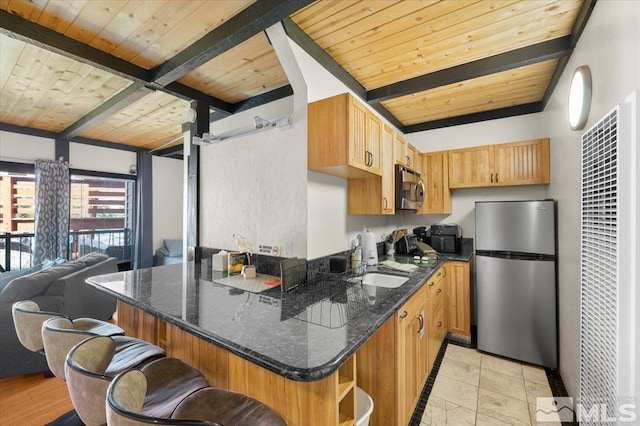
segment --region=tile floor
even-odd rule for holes
[[[445,348],[435,380],[425,386],[428,398],[419,423],[411,421],[422,426],[439,425],[489,425],[493,426],[508,425],[561,425],[559,422],[536,423],[536,397],[553,397],[546,372],[543,368],[520,363],[480,352],[474,349],[449,344]],[[414,421],[419,413],[420,406],[414,415]]]

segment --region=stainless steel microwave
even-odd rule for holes
[[[421,208],[425,197],[425,188],[419,173],[404,166],[400,165],[395,165],[395,208],[396,212],[415,212]]]

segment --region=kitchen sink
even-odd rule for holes
[[[362,278],[362,284],[386,288],[397,288],[404,284],[409,278],[407,277],[392,275],[376,273],[366,273]]]

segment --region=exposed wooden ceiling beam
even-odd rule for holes
[[[282,23],[288,36],[321,65],[345,85],[362,100],[366,101],[366,89],[331,56],[294,22],[289,18],[285,18]]]
[[[216,57],[254,36],[313,2],[313,0],[257,0],[257,1],[200,39],[153,70],[153,81],[163,86],[175,81]],[[215,8],[215,3],[210,6]]]
[[[121,91],[98,106],[65,129],[58,135],[57,139],[68,141],[105,120],[109,117],[134,103],[153,91],[145,86],[141,83],[134,82]]]
[[[570,36],[565,36],[503,53],[409,79],[368,91],[366,96],[369,103],[379,102],[460,82],[553,59],[570,55],[572,51]]]
[[[405,133],[410,133],[466,124],[521,115],[538,112],[542,111],[542,102],[535,102],[527,104],[487,111],[460,116],[426,122],[412,125],[405,126]]]
[[[578,14],[578,16],[574,25],[570,36],[571,42],[571,48],[575,48],[580,37],[589,19],[597,0],[585,0]],[[561,58],[557,65],[548,85],[542,100],[543,108],[545,108],[568,62],[570,56]]]
[[[166,88],[152,81],[152,72],[100,50],[92,47],[42,26],[0,9],[0,33],[49,51],[108,72],[143,85],[153,90],[158,90],[186,100],[197,99],[207,102],[215,109],[230,113],[230,104],[209,95],[183,85],[179,83],[175,83]]]
[[[248,99],[238,102],[233,105],[233,112],[236,113],[243,111],[281,99],[293,95],[293,90],[290,84],[281,87],[259,95],[254,96]]]

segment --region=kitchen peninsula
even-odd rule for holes
[[[278,287],[261,293],[251,293],[218,284],[212,274],[210,261],[206,259],[199,263],[190,262],[98,276],[88,280],[89,284],[116,297],[118,301],[118,323],[130,335],[142,338],[165,348],[168,356],[179,358],[200,369],[212,385],[242,393],[262,401],[280,413],[290,425],[354,424],[355,415],[355,384],[373,394],[375,407],[389,417],[389,424],[399,424],[393,401],[376,400],[374,387],[389,388],[394,386],[383,382],[395,376],[395,363],[386,358],[395,359],[391,329],[395,330],[398,311],[429,287],[423,285],[435,275],[445,275],[444,260],[437,260],[411,274],[407,282],[398,288],[373,287],[316,276],[312,282],[283,294]],[[361,358],[357,353],[367,341],[383,341],[379,351],[371,346]],[[366,373],[382,369],[380,376]],[[383,362],[387,362],[389,372],[384,371]]]

